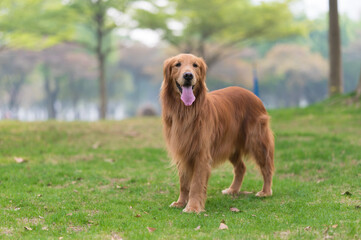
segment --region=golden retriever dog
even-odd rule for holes
[[[251,92],[239,87],[230,87],[208,93],[205,80],[207,67],[203,59],[190,54],[181,54],[168,59],[164,63],[164,79],[162,84],[160,96],[162,107],[162,114],[163,128],[168,150],[179,172],[180,192],[178,200],[169,206],[174,207],[184,207],[183,212],[194,212],[198,213],[204,210],[206,198],[207,184],[212,168],[228,160],[232,163],[234,170],[234,178],[230,187],[222,191],[223,194],[239,194],[246,168],[243,160],[246,155],[254,158],[261,171],[264,180],[263,189],[255,196],[263,197],[272,195],[271,185],[274,168],[274,138],[269,123],[269,117],[261,100]]]

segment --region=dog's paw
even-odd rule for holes
[[[202,208],[197,206],[191,206],[187,205],[183,210],[183,212],[190,213],[195,213],[200,214],[198,213],[203,212],[206,211]]]
[[[187,203],[179,202],[173,202],[169,207],[179,208],[183,208],[186,204]]]
[[[222,194],[231,195],[238,195],[239,193],[239,191],[228,188],[223,190],[222,189]]]
[[[271,192],[266,192],[262,191],[258,192],[255,196],[258,197],[265,197],[272,196],[272,190],[269,191]]]

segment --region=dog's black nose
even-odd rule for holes
[[[186,72],[183,74],[183,78],[187,81],[191,81],[193,78],[193,74],[190,72]]]

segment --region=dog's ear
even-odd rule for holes
[[[173,62],[174,62],[173,56],[172,58],[169,58],[164,61],[163,68],[163,72],[164,80],[165,80],[169,79],[171,74]]]
[[[205,80],[207,69],[208,68],[203,58],[199,58],[200,68],[201,75],[201,79]]]

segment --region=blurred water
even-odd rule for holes
[[[96,104],[80,104],[76,109],[72,108],[66,107],[61,106],[61,104],[57,104],[57,115],[56,120],[63,121],[95,121],[99,120],[98,115],[98,108]],[[47,112],[45,108],[37,107],[32,107],[24,108],[26,107],[21,107],[15,110],[4,109],[0,109],[0,119],[7,119],[23,121],[43,121],[48,120],[48,116]],[[127,117],[124,106],[120,104],[116,105],[118,106],[113,106],[111,110],[108,113],[107,119],[114,120],[121,120]]]

